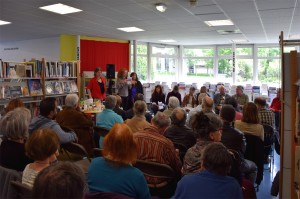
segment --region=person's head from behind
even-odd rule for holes
[[[121,68],[118,72],[117,76],[120,80],[121,79],[127,78],[128,74],[128,72],[126,68]]]
[[[241,96],[243,94],[243,90],[244,90],[243,86],[240,85],[236,87],[236,94],[237,96]]]
[[[178,93],[179,89],[179,86],[177,85],[176,84],[173,88],[173,92],[176,93]]]
[[[205,113],[209,113],[213,111],[213,108],[214,102],[212,98],[208,96],[205,96],[202,100],[202,111]]]
[[[238,111],[239,111],[239,107],[237,102],[235,98],[233,97],[229,97],[225,99],[224,104],[232,105],[235,110]]]
[[[200,89],[200,93],[207,93],[207,88],[204,86],[203,85]]]
[[[194,88],[196,87],[190,87],[189,92],[190,95],[194,95],[196,89]]]
[[[140,93],[136,94],[134,98],[134,102],[139,101],[137,100],[144,101],[144,95]]]
[[[98,79],[100,78],[102,73],[102,69],[100,67],[96,67],[94,70],[94,76],[97,80]]]
[[[57,160],[56,159],[56,158],[59,154],[58,149],[59,151],[60,143],[59,138],[55,132],[51,129],[50,128],[48,129],[39,129],[33,132],[32,134],[27,141],[25,147],[26,153],[29,158],[36,161],[45,161],[49,164]]]
[[[147,108],[147,106],[145,102],[140,100],[139,100],[135,102],[133,108],[134,116],[144,116],[146,112]]]
[[[54,199],[58,198],[69,199],[82,199],[84,195],[85,183],[85,177],[83,172],[81,168],[71,162],[63,161],[52,165],[40,171],[35,180],[32,192],[33,199]]]
[[[68,94],[65,99],[65,105],[69,107],[76,108],[78,107],[78,104],[79,98],[77,94]]]
[[[0,120],[1,134],[3,135],[4,139],[9,139],[13,141],[22,141],[24,142],[29,136],[28,128],[31,120],[31,114],[29,110],[27,108],[23,107],[19,107],[9,112]]]
[[[108,109],[114,109],[116,105],[117,101],[116,96],[110,95],[105,99],[105,108]]]
[[[258,98],[255,98],[254,102],[258,109],[261,109],[266,107],[267,103],[265,98],[261,97],[256,97]]]
[[[184,126],[186,122],[186,118],[187,118],[185,110],[179,107],[178,107],[174,109],[170,116],[172,124],[178,126]]]
[[[153,93],[160,94],[158,95],[162,94],[162,89],[161,85],[156,85]]]
[[[164,132],[165,130],[165,129],[169,127],[171,123],[171,120],[169,116],[162,112],[157,112],[155,116],[154,117],[151,121],[152,125],[156,126],[159,130],[159,131]]]
[[[13,99],[9,101],[5,109],[6,113],[7,112],[14,110],[16,108],[21,107],[25,107],[23,102],[18,98],[14,99]]]
[[[122,103],[122,98],[118,95],[114,96],[116,97],[116,106],[114,107],[120,107]]]
[[[257,106],[252,102],[249,102],[245,104],[243,108],[243,114],[242,121],[246,123],[257,124],[259,123],[259,119]]]
[[[135,163],[135,162],[137,158],[137,146],[135,140],[134,142],[133,134],[129,127],[125,124],[121,124],[117,123],[111,129],[107,135],[105,136],[103,144],[103,156],[105,159],[110,161],[115,164],[120,166]]]
[[[218,175],[226,176],[230,171],[232,162],[232,157],[230,153],[225,146],[221,143],[212,143],[208,145],[205,148],[201,157],[201,166],[206,170],[212,173],[214,173]]]
[[[134,72],[133,71],[130,75],[130,77],[133,79],[131,80],[138,81],[138,78],[136,73]]]
[[[177,97],[172,96],[172,97],[169,98],[168,107],[174,109],[180,106],[180,105],[179,101]]]
[[[194,117],[193,116],[190,123],[193,130],[197,138],[203,141],[213,141],[217,142],[221,141],[221,137],[222,135],[221,131],[222,127],[222,122],[218,115],[212,113],[208,113],[206,114],[201,111],[202,112],[198,112]]]
[[[234,108],[232,107],[234,106],[228,105],[223,105],[221,110],[220,113],[220,118],[225,122],[230,123],[234,121],[235,119],[235,115],[236,113]]]
[[[225,88],[222,84],[219,88],[219,91],[221,95],[224,95],[225,93]]]
[[[57,113],[57,102],[55,98],[51,97],[43,99],[40,103],[40,115],[44,116],[45,117],[49,117],[47,118],[53,119]]]

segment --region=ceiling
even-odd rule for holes
[[[300,7],[297,0],[198,0],[197,6],[191,7],[188,0],[59,0],[0,0],[0,20],[9,21],[13,23],[9,25],[0,26],[0,42],[5,42],[34,39],[59,36],[61,34],[70,34],[129,40],[133,40],[160,43],[158,40],[172,39],[178,41],[172,44],[190,45],[225,44],[232,43],[232,39],[240,39],[247,40],[251,43],[278,43],[279,32],[283,30],[287,39],[289,35],[300,35]],[[82,12],[65,15],[60,15],[39,9],[39,7],[49,5],[56,3],[61,3],[81,9]],[[231,19],[235,25],[231,26],[211,27],[207,26],[203,21],[210,20],[221,20],[224,19]],[[145,30],[144,32],[128,33],[117,30],[117,28],[135,26]],[[156,10],[154,4],[164,2],[167,6],[166,12],[161,13]],[[219,34],[216,30],[226,30],[231,31],[239,29],[242,33],[223,35]]]

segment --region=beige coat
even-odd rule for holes
[[[125,120],[125,124],[127,124],[129,126],[133,133],[137,132],[138,131],[145,130],[143,129],[150,126],[150,123],[147,122],[145,118],[146,117],[140,116],[135,116],[131,119],[129,119]]]

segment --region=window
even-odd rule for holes
[[[231,56],[232,54],[232,47],[222,47],[218,49],[218,55],[221,56]]]
[[[218,82],[225,82],[232,83],[233,81],[232,76],[233,64],[232,59],[228,59],[224,58],[218,60]]]
[[[183,53],[184,57],[214,57],[214,49],[212,48],[184,48],[184,52]]]
[[[251,83],[252,85],[253,79],[253,59],[237,59],[236,62],[236,82],[241,83]]]
[[[279,57],[280,55],[280,51],[279,47],[259,47],[257,51],[258,57]]]
[[[279,59],[275,59],[269,58],[271,59],[259,59],[258,62],[258,80],[262,83],[274,83],[278,84],[280,83],[280,79],[281,73],[280,74],[281,68],[280,61]]]
[[[144,82],[147,81],[148,62],[147,59],[147,45],[145,44],[137,44],[137,50],[136,48],[137,55],[137,59],[136,72],[140,81]]]
[[[236,55],[239,56],[252,56],[252,48],[250,47],[237,47],[236,50]]]

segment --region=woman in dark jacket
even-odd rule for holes
[[[158,102],[163,102],[161,103],[165,104],[165,94],[163,94],[161,85],[156,85],[153,93],[152,94],[151,101],[152,103],[156,103],[158,106]]]
[[[129,88],[129,96],[128,109],[132,108],[133,106],[134,101],[134,97],[139,93],[143,94],[143,87],[141,83],[138,79],[137,74],[134,72],[133,71],[130,75],[130,76],[132,79],[132,86],[133,87]]]

